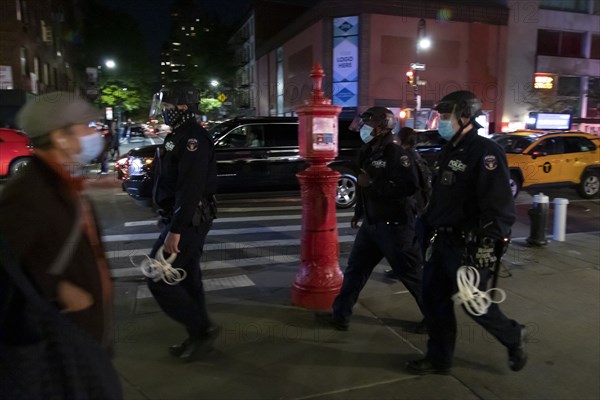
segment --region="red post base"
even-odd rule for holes
[[[332,304],[340,289],[343,279],[339,266],[339,246],[336,215],[335,200],[336,185],[340,174],[322,164],[316,164],[297,174],[301,187],[303,206],[301,252],[301,265],[292,288],[292,304],[307,308],[321,310],[330,309]]]

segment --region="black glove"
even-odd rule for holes
[[[468,241],[466,249],[467,253],[467,263],[472,265],[477,268],[484,269],[486,268],[493,269],[497,259],[495,248],[497,242],[493,239],[488,237],[483,237],[481,238],[474,238],[474,240]]]
[[[351,222],[351,228],[356,229],[359,227],[359,223],[362,219],[362,218],[355,215],[352,219]]]
[[[371,180],[369,176],[366,172],[366,171],[361,169],[361,173],[359,175],[357,179],[357,184],[361,187],[367,187],[371,185]]]

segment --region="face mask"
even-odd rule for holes
[[[84,165],[90,163],[94,159],[101,153],[104,148],[104,140],[101,134],[97,132],[89,135],[83,136],[80,139],[80,145],[81,149],[80,153],[73,157],[74,161]]]
[[[365,124],[360,129],[360,136],[362,140],[364,143],[368,143],[374,138],[371,134],[374,128],[369,126]]]
[[[453,130],[451,121],[449,120],[441,120],[438,127],[438,131],[441,137],[448,141],[449,141],[453,138],[456,133],[457,132]]]
[[[182,125],[185,122],[193,116],[193,114],[186,110],[182,110],[175,108],[173,109],[167,109],[163,111],[163,117],[165,124],[170,126],[175,129]]]

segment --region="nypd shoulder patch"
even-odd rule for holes
[[[198,148],[198,140],[194,138],[190,138],[192,139],[188,139],[186,146],[187,150],[192,152],[197,150]]]
[[[498,165],[497,158],[496,160],[496,156],[492,155],[488,155],[484,157],[484,166],[487,170],[491,171],[496,169]]]
[[[400,162],[402,166],[406,168],[410,166],[410,161],[408,156],[404,155],[400,157]]]

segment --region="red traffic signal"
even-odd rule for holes
[[[406,73],[408,83],[412,86],[413,84],[414,86],[414,74],[413,70],[408,70]]]

